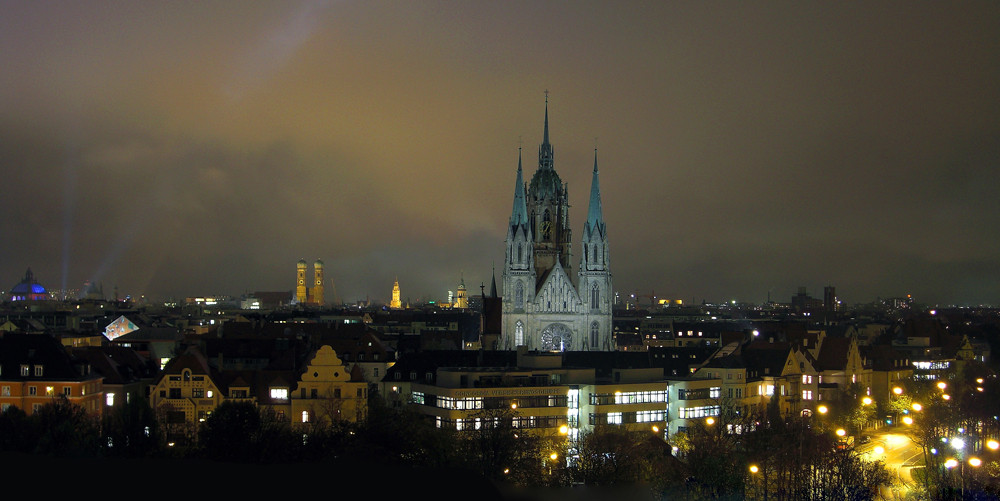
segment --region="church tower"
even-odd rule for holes
[[[390,308],[395,309],[400,309],[402,306],[400,296],[400,289],[398,279],[396,279],[392,290],[392,297],[390,303]]]
[[[457,292],[453,308],[468,308],[468,304],[467,291],[466,286],[464,282],[464,274],[461,279],[460,283],[457,289]]]
[[[610,350],[614,349],[612,335],[611,314],[612,300],[611,277],[609,263],[609,251],[601,201],[598,172],[597,153],[595,149],[591,191],[589,200],[587,220],[584,224],[582,242],[582,252],[578,280],[580,294],[585,304],[585,308],[591,318],[587,331],[588,343],[593,349]]]
[[[324,305],[324,288],[323,265],[322,260],[318,259],[314,263],[314,278],[313,287],[311,291],[311,302],[317,305]]]
[[[304,259],[300,259],[297,263],[296,294],[296,301],[300,304],[305,304],[308,300],[306,281],[306,273],[307,263]]]
[[[503,276],[502,322],[499,348],[511,350],[523,345],[532,350],[558,351],[579,350],[615,350],[611,328],[611,281],[606,234],[601,205],[596,158],[596,151],[589,206],[582,243],[583,253],[577,274],[572,273],[571,232],[569,220],[568,188],[561,180],[554,168],[554,154],[549,138],[548,100],[546,95],[543,141],[539,148],[538,166],[529,184],[524,183],[520,148],[512,211],[507,233]]]

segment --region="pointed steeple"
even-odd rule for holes
[[[497,288],[495,276],[495,265],[493,266],[492,277],[490,297],[496,298],[497,296]]]
[[[543,145],[549,145],[549,135],[548,112],[548,90],[545,93],[545,111],[544,126],[543,141]]]
[[[591,232],[598,231],[603,235],[605,227],[601,203],[597,157],[597,150],[595,150],[594,166],[592,180],[592,186],[590,196],[587,221],[587,226]]]
[[[523,176],[522,172],[521,151],[519,146],[518,160],[518,164],[512,213],[510,220],[511,227],[517,227],[528,223],[528,220]]]
[[[546,89],[545,94],[545,112],[543,138],[543,142],[539,148],[539,169],[553,169],[553,150],[549,140],[548,100],[548,92]]]

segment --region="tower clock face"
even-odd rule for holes
[[[551,232],[551,222],[547,221],[546,221],[542,223],[542,234],[543,238],[547,239],[550,238]]]
[[[300,279],[299,282],[300,285],[304,285],[304,280]]]
[[[322,284],[322,280],[317,279],[316,281],[316,285],[320,285]]]

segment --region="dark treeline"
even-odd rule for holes
[[[173,464],[209,463],[215,468],[269,468],[263,471],[293,471],[304,468],[333,472],[396,472],[397,481],[371,488],[401,489],[408,480],[426,485],[433,478],[451,479],[448,488],[457,488],[454,479],[476,483],[478,493],[499,493],[496,486],[543,487],[585,486],[647,492],[650,496],[687,499],[796,499],[853,500],[876,499],[879,486],[889,484],[888,473],[881,463],[867,462],[851,448],[840,447],[831,433],[809,428],[807,421],[761,416],[755,420],[731,421],[693,427],[676,439],[680,460],[672,454],[671,447],[654,432],[629,432],[617,427],[600,427],[573,440],[557,432],[547,435],[514,428],[516,410],[507,409],[483,409],[474,428],[460,431],[435,428],[432,422],[406,409],[387,408],[374,399],[364,422],[293,425],[250,403],[223,403],[197,429],[197,439],[183,446],[166,442],[147,403],[133,400],[97,421],[66,400],[55,399],[30,416],[13,407],[0,415],[0,446],[4,451],[50,457],[177,461]],[[727,424],[742,426],[740,434],[722,432]]]

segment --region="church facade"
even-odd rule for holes
[[[608,243],[601,202],[596,151],[587,217],[583,227],[579,263],[574,263],[569,215],[568,187],[563,183],[554,168],[553,149],[549,141],[548,103],[546,98],[543,141],[539,149],[538,166],[529,184],[524,182],[519,151],[513,206],[507,233],[503,277],[502,323],[499,349],[511,350],[524,345],[530,350],[561,351],[615,350],[611,317],[612,289]],[[574,273],[573,264],[579,264]]]

